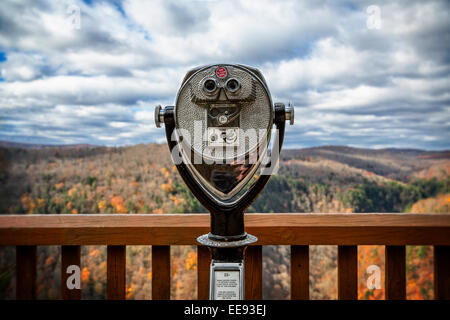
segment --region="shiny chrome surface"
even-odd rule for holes
[[[290,120],[289,121],[291,126],[292,125],[294,124],[294,108],[292,104],[290,103],[288,103],[288,106],[286,108],[286,113],[285,118],[286,116],[286,121]]]
[[[159,105],[155,107],[154,116],[154,120],[157,128],[160,128],[162,123],[164,122],[164,111],[161,106],[162,105]]]
[[[265,155],[270,138],[274,114],[271,97],[264,79],[258,70],[240,65],[225,65],[221,64],[202,67],[188,72],[177,95],[174,112],[175,116],[176,138],[180,147],[181,156],[189,171],[200,183],[201,187],[211,199],[222,205],[229,205],[239,200],[234,198],[254,175]],[[219,68],[226,68],[226,76],[218,77],[215,72]],[[253,130],[257,134],[247,134]],[[193,161],[201,158],[200,163]]]

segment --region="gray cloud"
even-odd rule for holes
[[[266,77],[275,101],[292,101],[296,107],[296,125],[288,128],[286,147],[300,147],[329,144],[340,144],[369,147],[397,147],[441,149],[450,147],[450,5],[447,1],[340,2],[318,1],[311,2],[283,1],[145,1],[126,0],[122,3],[69,1],[65,2],[39,1],[2,2],[0,13],[0,51],[5,53],[7,60],[0,64],[0,139],[41,143],[89,143],[117,145],[164,140],[164,132],[153,127],[153,106],[157,104],[172,104],[184,73],[193,66],[216,62],[237,62],[259,67]],[[382,29],[369,29],[366,24],[368,17],[366,10],[369,5],[379,5]],[[80,29],[71,27],[67,9],[72,4],[78,5],[81,13]]]

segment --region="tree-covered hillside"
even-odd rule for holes
[[[135,213],[150,214],[196,212],[206,212],[183,183],[171,161],[166,145],[149,144],[115,148],[80,146],[34,148],[0,147],[0,213],[43,214]],[[370,150],[330,146],[324,147],[283,151],[278,174],[273,176],[264,190],[246,212],[349,212],[450,212],[450,156],[448,152],[430,152],[418,150]],[[331,299],[336,297],[336,248],[331,246],[311,246],[311,298]],[[264,298],[285,299],[289,297],[289,247],[269,246],[264,248]],[[196,251],[194,247],[172,247],[172,298],[196,298]],[[130,246],[127,250],[127,298],[151,298],[151,258],[147,247]],[[431,298],[432,250],[428,247],[410,247],[408,251],[408,295],[413,298]],[[105,294],[105,269],[106,253],[104,247],[84,247],[83,252],[83,298],[102,298]],[[60,254],[58,247],[39,247],[39,298],[58,298]],[[359,246],[360,283],[359,294],[362,299],[381,298],[384,290],[372,291],[366,289],[364,268],[371,264],[384,264],[383,247]],[[14,249],[0,247],[0,294],[3,298],[12,297],[14,289]]]

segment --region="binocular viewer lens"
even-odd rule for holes
[[[228,90],[228,91],[232,92],[236,92],[240,88],[240,84],[238,80],[236,79],[228,79],[225,85]]]
[[[212,93],[216,91],[217,87],[217,83],[212,79],[207,79],[204,83],[203,87],[205,92],[208,93]]]
[[[203,91],[208,95],[217,93],[218,89],[221,87],[219,83],[214,79],[206,79],[203,83]],[[240,89],[241,85],[238,79],[234,78],[230,78],[225,82],[224,87],[226,89],[227,93],[235,93]]]

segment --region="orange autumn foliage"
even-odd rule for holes
[[[37,206],[37,208],[43,208],[45,205],[45,200],[46,199],[38,198],[36,202]]]
[[[49,256],[45,261],[45,265],[48,266],[53,264],[54,262],[55,264],[55,258],[53,256]]]
[[[113,196],[111,199],[111,205],[115,210],[116,213],[127,213],[127,210],[124,204],[124,201],[123,197],[119,196]]]
[[[136,289],[133,283],[131,283],[130,286],[127,286],[126,291],[126,299],[129,300],[133,295],[136,290]]]
[[[70,197],[74,196],[77,191],[77,186],[72,187],[68,192],[68,194]]]
[[[87,282],[88,281],[90,276],[90,272],[87,267],[84,267],[82,270],[81,275],[81,279],[83,283]]]
[[[413,204],[409,212],[416,213],[446,213],[450,212],[450,194],[441,194],[433,198],[429,198],[420,200]]]
[[[190,269],[196,270],[197,268],[197,253],[192,251],[191,250],[188,254],[187,259],[186,257],[185,262],[186,270],[192,270]]]
[[[433,250],[432,246],[408,246],[407,249],[407,299],[412,300],[425,300],[433,299],[434,295],[433,288]]]
[[[90,257],[98,257],[100,253],[101,252],[97,249],[93,249],[95,250],[91,250],[89,254]]]
[[[170,174],[169,170],[167,170],[167,169],[163,167],[160,171],[161,171],[161,174],[162,172],[165,178],[169,178]]]
[[[179,199],[175,196],[173,195],[169,195],[170,200],[172,200],[176,206],[183,202],[183,199]]]
[[[167,183],[163,183],[161,186],[161,187],[163,191],[168,193],[174,190],[173,189],[173,188],[171,184],[169,183],[165,184]]]
[[[26,210],[28,214],[32,214],[36,206],[36,205],[33,199],[29,193],[24,193],[21,197],[21,201],[22,207]]]
[[[105,209],[106,209],[107,205],[107,202],[104,200],[103,200],[99,202],[98,205],[97,204],[99,210],[101,211]]]
[[[61,183],[54,184],[54,188],[57,190],[59,190],[63,188],[64,186],[64,182],[59,182]]]
[[[138,188],[139,187],[139,183],[135,181],[133,181],[129,183],[130,187],[134,188]]]

